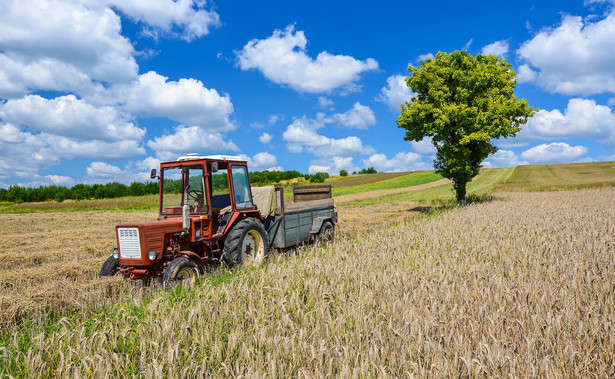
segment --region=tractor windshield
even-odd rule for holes
[[[180,214],[186,195],[188,204],[192,213],[207,213],[208,207],[204,190],[204,183],[203,178],[204,170],[202,165],[197,165],[185,166],[179,166],[162,168],[161,176],[162,186],[161,213],[166,214]]]

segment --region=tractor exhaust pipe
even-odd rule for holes
[[[188,193],[190,186],[191,185],[187,185],[185,189],[184,198],[184,203],[182,207],[182,223],[183,229],[185,234],[188,234],[190,230],[190,207],[188,203]]]

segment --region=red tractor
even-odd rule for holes
[[[285,248],[316,239],[332,240],[337,216],[329,191],[327,196],[318,195],[323,189],[316,191],[317,197],[309,197],[310,201],[294,203],[284,207],[283,189],[270,187],[250,188],[247,163],[238,157],[226,156],[208,156],[202,157],[197,154],[189,154],[173,162],[161,162],[159,176],[154,168],[150,176],[160,180],[159,201],[159,216],[156,221],[115,226],[118,246],[102,266],[100,276],[109,276],[119,273],[127,278],[140,278],[157,277],[166,282],[181,281],[194,277],[221,262],[230,266],[262,263],[267,259],[269,247]],[[252,192],[259,192],[255,198]]]

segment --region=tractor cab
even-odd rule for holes
[[[248,176],[247,163],[238,157],[226,156],[211,156],[201,157],[197,154],[190,154],[172,162],[165,162],[161,164],[160,179],[160,198],[159,219],[183,217],[187,220],[201,220],[202,230],[196,232],[195,238],[213,236],[222,232],[229,219],[236,212],[255,211]],[[192,225],[186,224],[186,233]],[[156,173],[153,169],[151,177],[156,177]]]

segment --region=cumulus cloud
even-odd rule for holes
[[[425,53],[427,54],[422,54],[418,56],[418,60],[421,61],[426,61],[428,59],[433,59],[435,57],[433,53]]]
[[[134,50],[129,40],[121,35],[121,20],[111,9],[102,7],[88,8],[76,2],[59,0],[54,1],[18,0],[10,0],[3,3],[3,10],[0,14],[0,52],[0,59],[4,64],[0,66],[0,77],[7,80],[0,89],[4,95],[22,93],[33,88],[53,90],[66,90],[69,85],[83,86],[90,79],[111,83],[131,81],[137,76],[138,67],[133,56]],[[34,69],[34,71],[27,71],[16,69],[20,65]]]
[[[228,95],[221,95],[214,89],[205,88],[202,82],[194,79],[181,79],[177,81],[168,81],[167,77],[160,75],[155,72],[151,71],[140,76],[137,82],[127,85],[119,86],[111,91],[111,99],[120,99],[126,111],[142,117],[165,117],[186,125],[197,126],[213,131],[228,131],[237,128],[230,120],[230,116],[233,111],[233,106]]]
[[[136,127],[133,123],[128,121],[125,115],[120,114],[115,108],[108,106],[96,107],[72,95],[63,96],[53,99],[46,99],[36,95],[30,95],[18,100],[10,100],[4,104],[0,104],[0,118],[15,125],[27,126],[47,133],[80,139],[98,139],[106,141],[129,140],[141,140],[145,133],[144,129]]]
[[[417,142],[415,141],[411,141],[409,142],[414,152],[420,154],[427,154],[432,155],[436,154],[437,150],[433,144],[431,137],[426,137],[422,140]]]
[[[350,110],[344,113],[337,113],[332,116],[334,120],[344,126],[352,128],[361,129],[367,129],[368,127],[376,124],[376,120],[375,115],[373,111],[370,107],[362,105],[357,101]]]
[[[535,68],[539,84],[549,91],[568,95],[577,94],[584,95],[607,92],[615,93],[615,43],[615,12],[611,12],[606,18],[593,22],[584,20],[580,17],[567,15],[563,17],[561,24],[555,28],[542,31],[533,38],[522,45],[518,53],[528,64]]]
[[[304,118],[295,120],[287,129],[283,134],[283,138],[287,143],[288,150],[295,153],[301,152],[305,150],[310,153],[317,156],[347,156],[359,153],[365,154],[369,154],[373,152],[372,148],[368,146],[364,146],[359,138],[355,136],[337,139],[331,138],[319,134],[315,131],[324,125],[317,120],[311,120]]]
[[[373,167],[379,171],[391,172],[425,170],[431,169],[430,165],[422,161],[421,155],[411,152],[399,152],[393,158],[388,159],[385,154],[374,154],[362,161],[364,167]]]
[[[494,55],[500,58],[504,59],[509,49],[509,43],[505,40],[499,40],[501,41],[496,41],[483,47],[481,54],[486,55]]]
[[[290,25],[284,30],[275,30],[272,36],[262,40],[254,39],[248,42],[241,51],[237,51],[237,60],[239,67],[243,70],[257,69],[267,78],[275,83],[287,85],[299,92],[320,93],[330,91],[339,87],[352,86],[358,79],[362,72],[378,69],[378,63],[372,58],[362,61],[349,56],[341,55],[333,55],[327,52],[322,52],[314,59],[308,55],[306,50],[307,40],[303,31],[295,31],[294,25]]]
[[[145,30],[145,34],[156,38],[161,34],[172,36],[178,36],[188,41],[207,35],[212,27],[217,27],[221,25],[219,16],[215,11],[206,9],[206,1],[181,0],[177,1],[171,0],[144,1],[140,0],[110,0],[105,3],[118,10],[133,20],[142,22],[146,25]],[[97,1],[83,0],[88,3],[100,3]]]
[[[328,158],[312,161],[308,169],[308,173],[313,174],[320,172],[326,172],[332,175],[338,175],[341,170],[344,169],[351,172],[359,169],[354,164],[352,157],[343,157],[336,156]]]
[[[164,160],[173,160],[188,151],[200,152],[205,151],[211,152],[234,151],[240,150],[232,141],[226,141],[224,136],[219,133],[212,133],[205,129],[195,126],[188,127],[181,125],[175,128],[175,133],[161,136],[147,142],[148,147],[156,151],[157,158]]]
[[[84,157],[96,159],[120,159],[146,153],[138,141],[129,140],[113,141],[103,141],[91,139],[81,140],[45,133],[34,133],[22,130],[17,126],[7,123],[0,123],[0,149],[2,156],[0,163],[0,178],[12,177],[23,178],[29,181],[33,178],[38,177],[38,170],[60,163],[61,159],[66,158]]]
[[[547,144],[542,144],[531,148],[521,153],[521,157],[525,160],[532,164],[564,163],[568,163],[576,161],[589,150],[586,147],[581,145],[575,146],[571,146],[566,143],[558,142]]]
[[[400,104],[404,104],[410,100],[414,95],[411,90],[407,85],[405,81],[405,76],[399,75],[393,75],[388,78],[386,86],[381,88],[381,92],[376,100],[386,104],[395,112],[401,112]]]
[[[518,83],[522,84],[520,83],[532,82],[536,80],[538,76],[536,72],[532,70],[530,66],[527,64],[523,64],[517,69],[518,79]]]
[[[113,178],[117,176],[123,172],[120,168],[113,165],[108,164],[104,162],[93,162],[87,167],[86,171],[89,176],[100,178]]]
[[[609,107],[603,105],[599,105],[593,100],[576,98],[570,99],[564,113],[556,109],[550,111],[546,110],[541,110],[529,120],[527,124],[518,135],[520,140],[527,140],[536,139],[549,140],[573,138],[584,138],[593,139],[602,143],[609,144],[615,143],[615,115]]]
[[[271,140],[274,137],[268,133],[264,132],[259,138],[259,141],[264,144],[268,144]]]
[[[519,156],[514,152],[510,150],[499,150],[492,155],[486,160],[484,162],[483,167],[490,168],[515,167],[519,165],[524,165],[529,163],[525,161],[520,161]]]

